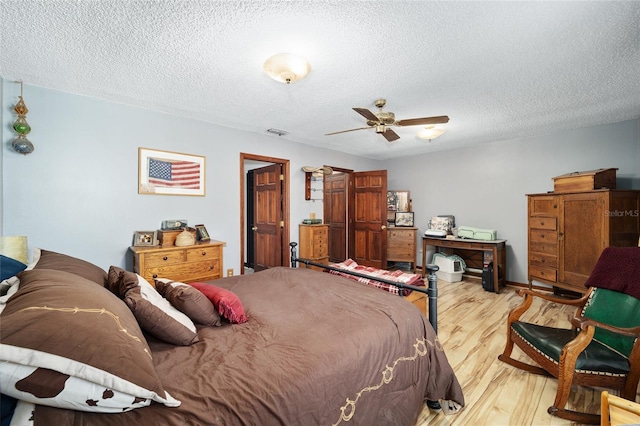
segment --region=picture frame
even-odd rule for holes
[[[205,196],[205,160],[204,156],[138,147],[138,194]]]
[[[199,241],[210,241],[210,236],[206,228],[203,224],[198,224],[200,225],[195,225],[195,227],[197,235]]]
[[[135,231],[134,236],[134,240],[133,245],[136,247],[143,247],[147,246],[149,247],[156,246],[158,242],[157,237],[157,231]]]
[[[395,215],[395,226],[400,227],[413,227],[414,225],[414,212],[396,212]]]

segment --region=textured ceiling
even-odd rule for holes
[[[0,73],[6,80],[21,80],[28,84],[114,101],[259,133],[271,127],[288,131],[285,139],[379,159],[399,157],[493,141],[539,135],[559,130],[627,120],[640,116],[640,1],[591,2],[577,1],[563,2],[297,1],[238,1],[0,0],[1,38]],[[371,129],[331,136],[324,133],[365,126],[365,119],[350,108],[363,107],[376,111],[374,99],[387,98],[386,110],[393,111],[398,119],[443,115],[451,117],[444,135],[430,142],[416,138],[417,127],[394,128],[401,138],[391,144]],[[273,81],[261,71],[265,58],[280,52],[299,53],[308,59],[313,69],[307,78],[290,86]]]

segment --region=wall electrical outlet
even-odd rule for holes
[[[227,277],[231,277],[234,276],[234,270],[232,269],[227,269]]]

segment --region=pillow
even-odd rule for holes
[[[161,340],[177,345],[187,346],[199,341],[194,324],[186,315],[176,309],[165,299],[141,276],[111,265],[107,287],[112,290],[117,289],[117,295],[123,299],[134,315],[142,329]],[[117,275],[117,282],[110,281]]]
[[[179,406],[180,402],[171,397],[164,389],[156,372],[149,347],[134,317],[124,303],[105,289],[80,276],[63,271],[36,269],[19,273],[20,288],[8,301],[0,319],[0,332],[2,339],[0,346],[0,390],[2,394],[37,404],[76,410],[98,412],[122,412],[149,405],[153,401],[169,406]]]
[[[107,275],[105,271],[99,267],[91,263],[77,258],[47,250],[36,248],[34,254],[34,260],[28,269],[50,269],[72,273],[80,276],[96,283],[102,286],[106,284]]]
[[[15,259],[2,255],[0,255],[0,282],[5,280],[13,276],[26,269],[27,265]]]
[[[176,308],[185,314],[196,323],[211,326],[221,326],[220,317],[213,304],[203,293],[187,284],[166,279],[155,279],[155,289]]]
[[[190,285],[202,292],[214,305],[218,311],[220,315],[224,317],[233,323],[243,323],[249,319],[245,314],[244,308],[240,300],[237,295],[229,290],[224,289],[211,284],[201,283],[191,283]]]

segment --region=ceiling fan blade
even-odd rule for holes
[[[340,131],[324,134],[327,135],[333,135],[343,133],[360,130],[369,129],[374,128],[372,127],[364,127],[360,128],[352,129]]]
[[[353,110],[357,112],[368,120],[374,121],[377,122],[379,121],[378,117],[369,110],[365,108],[353,108]]]
[[[399,135],[392,130],[388,128],[382,134],[387,140],[388,142],[392,142],[400,138]]]
[[[427,125],[434,124],[439,124],[448,123],[450,117],[446,116],[435,116],[433,117],[429,117],[419,118],[400,120],[396,121],[394,125],[403,126]]]

